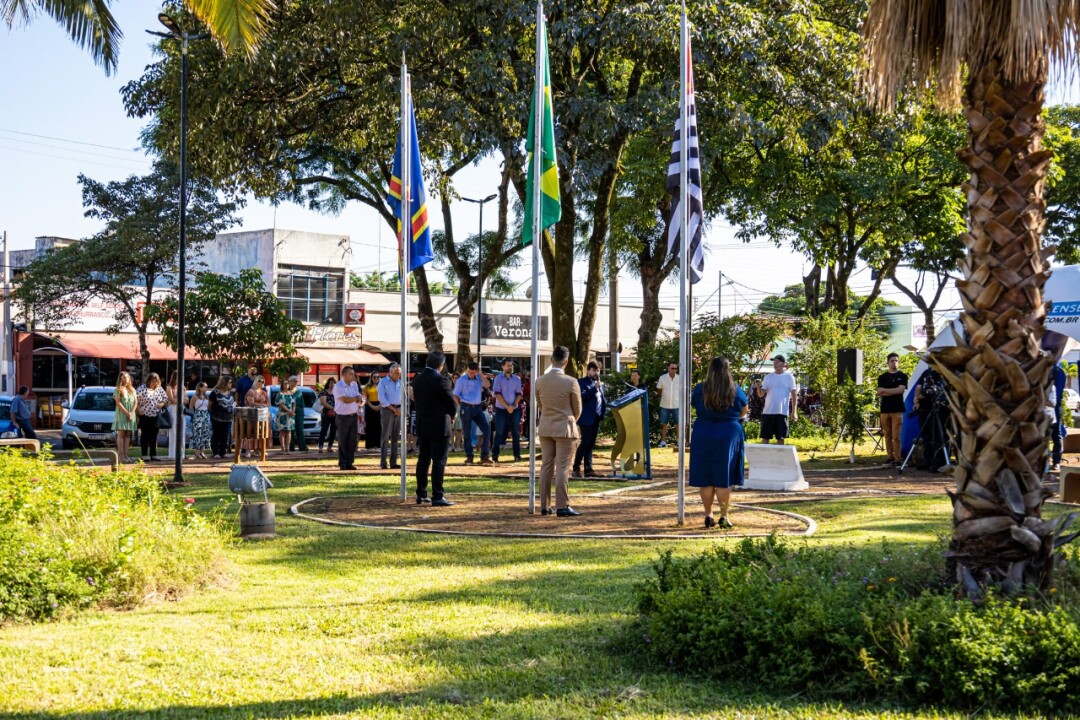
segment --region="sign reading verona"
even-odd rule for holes
[[[482,313],[481,318],[481,336],[485,339],[516,340],[524,340],[531,341],[532,319],[530,315],[511,315]],[[539,341],[548,341],[548,316],[539,316]]]

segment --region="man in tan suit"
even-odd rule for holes
[[[576,516],[583,514],[568,506],[568,482],[572,462],[580,437],[577,420],[582,410],[582,401],[578,382],[563,372],[570,353],[565,346],[557,346],[552,353],[550,369],[536,381],[537,408],[540,415],[538,434],[543,459],[540,473],[541,515],[555,514],[559,517]],[[553,478],[555,482],[556,508],[552,509],[550,505]]]

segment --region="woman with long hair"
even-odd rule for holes
[[[295,393],[297,382],[291,378],[285,380],[277,396],[277,406],[278,410],[276,421],[281,450],[282,454],[289,454],[292,434],[296,427],[297,398]]]
[[[156,373],[150,373],[147,378],[146,383],[137,389],[137,410],[140,439],[141,455],[144,461],[155,462],[159,460],[156,456],[159,429],[158,422],[158,416],[163,408],[167,405],[167,393],[161,386],[160,376]]]
[[[203,382],[198,382],[191,397],[188,402],[188,408],[192,413],[192,429],[191,446],[195,453],[195,457],[199,459],[206,459],[205,450],[211,447],[212,425],[209,409],[209,399],[207,395],[207,384]]]
[[[247,392],[243,402],[245,407],[269,407],[270,403],[268,392],[265,386],[265,379],[262,375],[258,375],[254,378],[252,386]],[[245,458],[251,458],[256,447],[254,438],[245,438],[242,442],[241,448]]]
[[[131,444],[132,434],[138,427],[136,410],[137,396],[130,374],[126,372],[120,372],[114,394],[115,406],[113,428],[116,433],[116,444],[120,462],[125,463],[129,462],[129,453]]]
[[[690,485],[699,489],[705,512],[705,527],[731,528],[732,524],[728,518],[732,485],[743,485],[745,458],[745,434],[740,420],[748,413],[747,395],[733,381],[728,360],[719,355],[710,362],[705,381],[696,385],[692,390],[691,403],[696,415],[693,430],[690,457]],[[720,520],[713,519],[714,498],[719,508]]]
[[[210,416],[212,424],[211,433],[211,451],[214,458],[225,458],[229,451],[229,433],[232,423],[235,406],[232,394],[232,378],[222,375],[215,387],[208,396]]]
[[[177,432],[176,411],[179,396],[178,379],[178,371],[174,369],[171,374],[165,388],[167,399],[167,407],[172,423],[167,431],[168,438],[167,442],[166,459],[174,459],[177,450],[176,443]],[[183,438],[182,427],[180,433],[180,437]],[[183,452],[182,444],[179,452]]]

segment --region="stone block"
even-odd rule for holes
[[[744,485],[745,489],[775,491],[792,491],[809,490],[809,485],[804,478],[795,446],[763,444],[746,444],[746,453],[750,468],[749,476]]]

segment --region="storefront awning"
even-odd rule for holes
[[[388,365],[391,361],[381,354],[360,349],[346,349],[311,347],[298,347],[297,350],[313,365],[326,364],[349,365]]]
[[[127,360],[139,360],[140,356],[138,336],[132,333],[123,333],[112,335],[104,333],[72,332],[58,332],[49,334],[39,333],[39,337],[58,345],[75,357],[109,358]],[[163,343],[159,335],[147,335],[147,346],[151,360],[175,360],[176,353]],[[193,360],[201,359],[200,355],[188,346],[185,352],[185,358]],[[48,352],[49,347],[39,347],[34,353]]]

